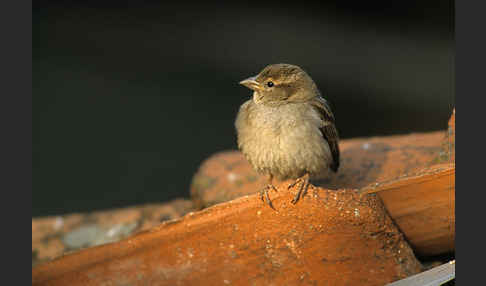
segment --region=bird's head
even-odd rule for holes
[[[274,64],[266,67],[257,75],[246,79],[239,83],[254,91],[253,96],[254,102],[258,104],[273,105],[279,105],[291,102],[304,102],[320,94],[315,84],[309,75],[298,66],[287,64]]]

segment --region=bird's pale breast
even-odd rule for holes
[[[317,112],[308,103],[290,103],[278,106],[267,106],[260,104],[255,104],[251,99],[241,106],[235,123],[238,135],[238,146],[247,159],[258,172],[264,174],[271,174],[282,180],[283,179],[297,178],[307,172],[314,178],[323,178],[329,173],[329,163],[332,159],[329,146],[319,130],[323,123]]]

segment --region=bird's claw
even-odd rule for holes
[[[293,183],[289,184],[288,189],[292,188],[293,187],[298,183],[301,183],[299,190],[291,202],[292,204],[296,204],[299,201],[300,197],[304,197],[304,196],[307,192],[309,185],[309,175],[307,174],[295,180]]]
[[[266,186],[260,192],[260,197],[263,202],[265,202],[265,198],[270,207],[275,210],[271,201],[268,194],[269,189],[271,189],[277,192],[278,191],[275,186],[271,185],[273,184],[269,184]]]
[[[294,182],[290,183],[287,188],[290,189],[292,188],[297,184],[302,181],[302,178],[297,178]]]

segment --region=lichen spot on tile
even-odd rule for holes
[[[54,230],[56,231],[62,228],[64,224],[64,221],[62,217],[56,217],[56,218],[53,225]]]
[[[227,178],[229,182],[233,183],[238,177],[238,175],[232,172],[230,172],[229,174],[228,172]]]
[[[193,258],[194,256],[194,250],[191,248],[190,247],[187,251],[187,254],[189,258]]]

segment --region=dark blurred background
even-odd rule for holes
[[[102,209],[169,200],[178,197],[188,197],[191,178],[202,161],[215,152],[237,148],[233,122],[239,107],[252,93],[236,83],[242,79],[257,73],[267,64],[283,62],[301,66],[310,74],[333,107],[341,138],[410,133],[445,129],[454,104],[454,2],[437,1],[348,1],[316,3],[296,2],[289,4],[262,1],[238,4],[142,1],[115,2],[97,1],[45,1],[33,3],[33,216],[39,216]]]

